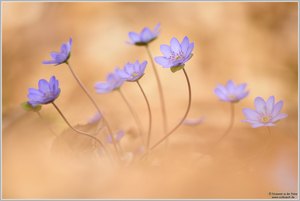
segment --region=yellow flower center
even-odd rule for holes
[[[261,122],[264,123],[268,123],[270,121],[270,117],[269,116],[265,116],[261,118]]]
[[[138,73],[134,73],[136,72],[132,73],[132,77],[137,77],[138,75]]]
[[[230,95],[227,97],[231,100],[235,100],[236,98],[236,96],[234,95]]]

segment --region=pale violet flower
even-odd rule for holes
[[[131,82],[139,80],[144,74],[145,69],[147,64],[147,61],[145,61],[141,63],[139,63],[139,61],[134,62],[136,63],[127,63],[124,67],[123,69],[116,69],[116,72],[119,76],[127,81],[129,81]]]
[[[120,77],[118,73],[114,72],[115,73],[110,73],[107,75],[106,82],[97,82],[94,87],[97,93],[108,93],[112,91],[120,88],[124,82],[125,81],[124,79]]]
[[[225,86],[221,85],[218,85],[215,89],[214,91],[221,101],[230,102],[234,102],[232,103],[238,102],[247,96],[249,92],[245,90],[247,85],[246,83],[241,84],[236,86],[232,80],[229,80]]]
[[[53,60],[43,61],[43,64],[51,64],[58,65],[64,63],[66,63],[70,57],[71,53],[72,42],[72,38],[70,38],[68,42],[61,45],[61,49],[60,52],[51,52],[50,55],[52,59]]]
[[[153,31],[146,27],[139,33],[133,32],[129,32],[128,37],[129,35],[130,43],[135,45],[142,46],[146,45],[156,39],[159,33],[160,24],[157,24]]]
[[[280,101],[275,104],[275,100],[274,96],[270,96],[266,102],[265,102],[263,98],[259,97],[256,97],[254,102],[256,110],[249,109],[247,108],[243,109],[243,112],[246,118],[247,119],[242,121],[247,122],[251,124],[253,128],[255,128],[263,126],[272,126],[276,125],[274,123],[278,121],[287,117],[289,115],[280,112],[283,106],[283,101]]]

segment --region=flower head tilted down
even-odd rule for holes
[[[139,46],[144,46],[156,39],[159,33],[160,24],[157,24],[152,32],[147,26],[139,34],[135,32],[129,32],[128,37],[129,35],[130,41],[129,43]]]
[[[238,102],[246,97],[249,93],[249,91],[245,91],[247,84],[245,83],[239,85],[235,85],[233,81],[231,80],[229,80],[225,86],[222,85],[218,85],[215,89],[214,91],[215,93],[219,98],[222,101],[234,103]]]
[[[125,80],[119,76],[120,75],[116,72],[112,73],[110,73],[107,75],[106,82],[98,82],[95,84],[95,88],[96,92],[101,94],[106,93],[108,93],[112,91],[120,88],[124,82]]]
[[[68,42],[61,45],[61,48],[60,52],[51,52],[50,54],[52,58],[52,60],[44,61],[43,60],[43,64],[49,64],[58,65],[64,63],[66,63],[70,57],[71,53],[72,42],[72,38],[70,38]]]
[[[147,61],[145,61],[141,63],[139,63],[139,61],[134,62],[136,63],[127,63],[124,67],[123,69],[116,69],[116,73],[122,78],[127,81],[134,82],[134,81],[138,81],[144,74],[145,69],[147,64]]]
[[[274,96],[270,96],[266,102],[265,102],[263,98],[259,97],[256,97],[254,102],[256,110],[249,109],[247,108],[243,109],[243,112],[246,118],[247,119],[242,121],[252,124],[252,127],[255,128],[265,126],[272,126],[276,125],[274,123],[278,121],[287,117],[289,115],[280,112],[283,106],[283,101],[280,101],[275,104],[275,100]]]
[[[51,103],[52,102],[58,97],[61,91],[59,87],[59,83],[55,76],[52,76],[48,83],[47,81],[43,79],[39,80],[38,85],[38,89],[30,88],[29,87],[28,93],[28,97],[29,101],[28,102],[34,107],[38,105]]]
[[[166,45],[162,45],[161,44],[160,49],[163,54],[163,56],[156,57],[154,58],[156,62],[160,65],[165,68],[171,68],[171,72],[175,72],[183,68],[186,62],[191,59],[192,55],[193,55],[192,52],[194,48],[194,43],[190,43],[188,37],[184,37],[184,38],[180,44],[176,38],[172,38],[170,42],[170,46]]]

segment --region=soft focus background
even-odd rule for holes
[[[3,52],[2,71],[2,115],[3,119],[2,146],[3,153],[2,166],[3,198],[271,198],[269,193],[296,193],[298,188],[298,140],[297,136],[298,86],[298,50],[297,3],[235,3],[231,2],[147,3],[103,3],[99,2],[87,3],[29,3],[3,2],[2,7],[2,48]],[[87,152],[82,142],[87,139],[78,138],[73,132],[68,138],[61,138],[61,132],[67,127],[51,105],[44,106],[41,113],[45,121],[41,121],[35,113],[23,111],[19,104],[27,100],[27,91],[29,87],[37,87],[38,80],[42,78],[49,79],[52,74],[59,79],[62,92],[56,102],[74,125],[80,122],[86,122],[96,111],[72,77],[66,65],[46,66],[40,63],[48,59],[50,51],[59,50],[61,44],[68,41],[69,37],[73,38],[71,62],[75,70],[92,93],[114,130],[124,129],[127,133],[122,142],[123,150],[132,152],[137,149],[139,143],[133,136],[135,129],[134,122],[119,94],[115,92],[103,95],[96,94],[93,88],[95,82],[105,79],[106,75],[117,66],[122,67],[127,61],[148,60],[145,48],[127,45],[129,31],[139,32],[145,25],[152,29],[159,21],[161,25],[161,35],[149,45],[153,55],[160,55],[159,44],[169,44],[171,37],[176,37],[180,40],[187,35],[195,44],[194,57],[185,65],[192,85],[192,107],[188,117],[192,119],[204,117],[203,123],[195,126],[181,126],[169,140],[168,153],[162,146],[153,153],[147,164],[129,166],[120,170],[109,166],[93,152]],[[240,122],[244,117],[241,111],[244,107],[254,108],[253,100],[257,96],[268,97],[273,94],[277,100],[284,100],[283,112],[289,114],[288,118],[277,123],[276,127],[271,127],[271,137],[265,127],[253,129],[248,124]],[[184,113],[187,103],[187,88],[183,72],[172,73],[168,70],[157,66],[162,81],[167,107],[169,128],[176,124]],[[216,141],[229,124],[229,104],[219,101],[213,92],[217,84],[225,84],[230,78],[238,83],[247,82],[250,93],[247,98],[236,105],[234,128],[223,142],[216,145]],[[162,136],[162,121],[157,87],[151,65],[147,65],[146,75],[140,80],[149,98],[154,116],[153,143]],[[147,126],[147,114],[145,102],[135,83],[126,83],[122,88],[143,121],[144,131]],[[50,127],[58,137],[49,132]]]

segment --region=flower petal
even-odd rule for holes
[[[49,60],[47,61],[43,61],[42,64],[59,64],[54,60]]]
[[[278,102],[274,105],[273,110],[271,116],[275,117],[276,116],[279,114],[283,106],[283,101],[280,101]]]
[[[160,49],[164,56],[166,57],[170,57],[172,53],[171,50],[170,46],[166,45],[164,45],[164,44],[160,46]]]
[[[228,89],[229,94],[234,94],[235,90],[235,86],[233,81],[232,80],[228,80],[226,85],[227,91]]]
[[[224,94],[222,90],[220,88],[216,88],[214,91],[217,96],[222,100],[225,101],[229,101],[229,100],[226,95],[227,94]]]
[[[138,34],[134,32],[129,32],[129,34],[128,34],[130,39],[133,43],[140,42],[141,39],[140,38],[139,34]]]
[[[181,51],[181,47],[179,42],[175,37],[171,39],[170,44],[171,48],[173,52],[178,53]]]
[[[41,79],[41,81],[40,79],[38,83],[39,89],[40,91],[44,93],[47,92],[51,91],[50,90],[50,89],[49,85],[47,81],[43,79]]]
[[[261,114],[266,114],[266,104],[264,100],[262,100],[264,99],[260,97],[256,97],[254,102],[255,106],[257,112]]]
[[[190,56],[194,48],[194,43],[190,43],[192,44],[189,44],[188,50],[187,50],[185,55],[186,57]]]
[[[274,96],[270,96],[266,103],[266,110],[267,114],[271,114],[273,109],[275,100]]]
[[[189,47],[189,40],[187,36],[186,35],[182,41],[181,45],[181,49],[184,54],[186,54]]]
[[[254,123],[256,124],[252,124],[252,128],[256,128],[261,127],[266,125],[262,123]]]
[[[154,38],[156,37],[154,36],[149,28],[144,28],[141,33],[140,36],[141,34],[141,38],[142,42],[148,42]]]
[[[170,68],[172,65],[167,58],[160,56],[161,57],[156,57],[154,58],[155,62],[159,64],[165,68]]]
[[[287,117],[289,115],[282,113],[280,114],[279,114],[273,118],[272,119],[271,121],[274,122],[278,121]]]
[[[246,108],[245,107],[242,111],[244,115],[245,115],[248,120],[250,120],[259,121],[260,117],[260,115],[254,110]]]

